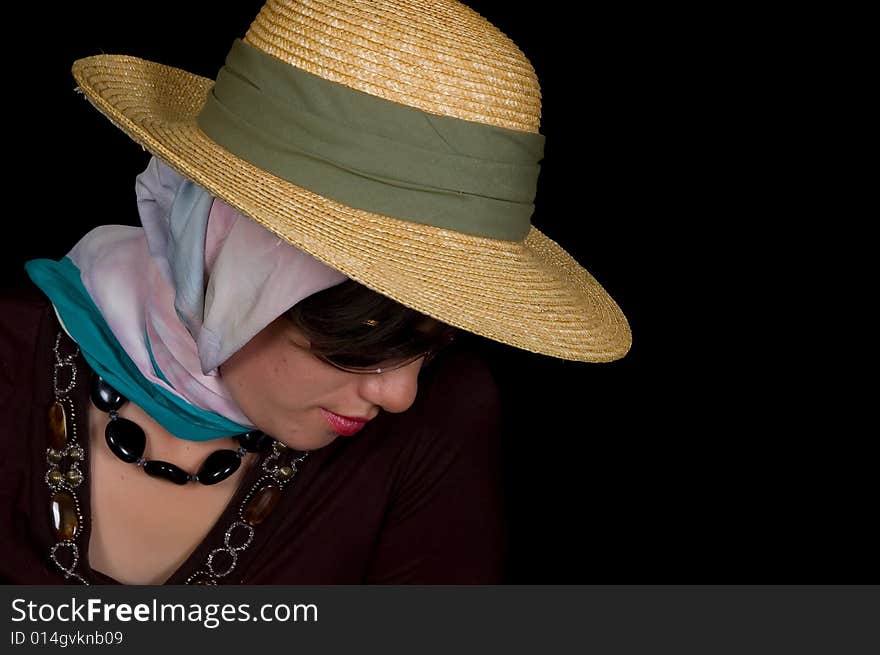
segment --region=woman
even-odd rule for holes
[[[279,3],[267,3],[242,40],[236,40],[215,83],[170,68],[126,57],[98,56],[75,62],[74,75],[85,97],[154,156],[136,187],[143,228],[102,227],[85,236],[61,262],[34,261],[27,267],[40,295],[6,301],[2,347],[7,380],[2,419],[13,454],[5,461],[3,505],[8,524],[25,526],[4,536],[0,578],[17,583],[427,583],[498,582],[503,554],[497,472],[498,400],[489,375],[477,359],[454,349],[429,364],[461,329],[546,355],[584,361],[609,361],[623,356],[631,345],[628,324],[616,304],[583,268],[529,224],[543,144],[538,83],[526,58],[502,33],[460,3]]]

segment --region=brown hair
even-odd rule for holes
[[[286,313],[287,318],[308,337],[313,352],[349,366],[360,367],[372,366],[379,362],[405,358],[424,352],[437,345],[448,342],[456,330],[439,321],[398,303],[352,280],[348,280],[340,284],[312,295],[299,302]]]

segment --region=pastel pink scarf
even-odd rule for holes
[[[194,405],[245,426],[254,426],[230,396],[217,372],[219,366],[271,322],[302,299],[347,280],[345,276],[283,240],[153,157],[135,184],[142,228],[109,224],[94,229],[79,241],[68,256],[81,272],[82,282],[120,344],[147,379]],[[161,375],[156,374],[153,360]]]

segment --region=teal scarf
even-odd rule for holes
[[[49,297],[70,335],[77,344],[90,367],[127,398],[136,404],[173,435],[187,440],[202,441],[238,435],[253,429],[238,424],[217,414],[195,406],[146,379],[110,330],[100,311],[82,284],[80,271],[68,257],[58,261],[37,259],[26,262],[25,268],[32,281]],[[153,360],[154,371],[159,379],[168,382]]]

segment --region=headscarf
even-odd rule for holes
[[[93,369],[174,435],[197,441],[229,436],[254,428],[225,387],[217,368],[272,321],[302,299],[347,280],[346,276],[293,246],[153,157],[136,180],[137,206],[143,228],[115,225],[99,226],[83,237],[62,261],[36,260],[27,263],[28,273],[50,298],[64,325]]]

